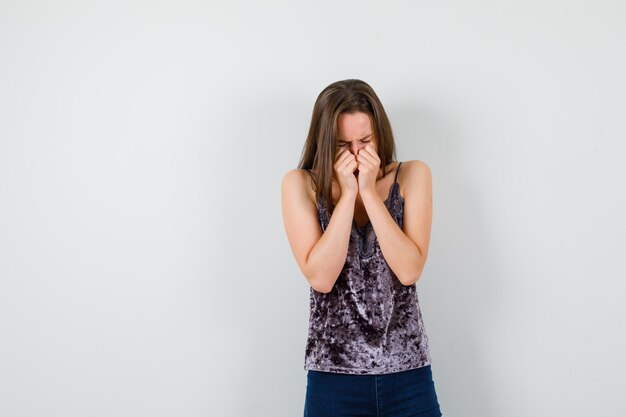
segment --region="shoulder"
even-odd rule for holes
[[[405,172],[410,171],[414,174],[430,174],[431,172],[430,168],[427,163],[421,160],[407,160],[402,162],[401,168],[400,166],[401,171],[400,176],[403,170]]]
[[[429,166],[426,162],[419,160],[408,160],[402,162],[398,176],[398,181],[402,184],[402,188],[405,188],[431,182],[432,178],[432,172]]]
[[[294,169],[290,169],[283,175],[281,184],[289,186],[296,184],[297,185],[302,185],[310,181],[310,177],[304,169]]]
[[[304,169],[291,169],[283,175],[281,183],[281,190],[283,194],[289,193],[290,194],[295,193],[302,196],[305,195],[312,199],[311,195],[315,194],[314,193],[310,176]]]

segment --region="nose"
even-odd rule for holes
[[[363,148],[362,144],[356,143],[357,142],[352,142],[350,145],[351,150],[352,154],[356,156],[357,155],[359,150]]]

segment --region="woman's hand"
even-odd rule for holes
[[[375,191],[375,186],[377,177],[380,170],[380,159],[369,142],[365,147],[358,152],[356,158],[358,165],[358,189],[359,193],[366,192]]]
[[[336,154],[335,162],[333,168],[340,184],[341,194],[352,194],[356,196],[358,193],[358,186],[357,179],[354,172],[357,168],[357,161],[354,155],[346,149]]]

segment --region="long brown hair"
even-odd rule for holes
[[[313,109],[309,130],[298,167],[305,170],[312,179],[316,196],[316,201],[320,201],[328,207],[330,214],[334,209],[332,198],[332,180],[336,178],[333,169],[337,143],[337,121],[340,114],[360,112],[368,114],[372,123],[374,136],[376,143],[383,173],[387,171],[387,166],[396,159],[395,144],[389,119],[380,100],[370,85],[359,79],[347,79],[334,82],[323,89],[316,99]],[[315,170],[314,174],[311,169]]]

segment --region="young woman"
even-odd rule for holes
[[[424,162],[417,160],[398,162],[395,157],[395,145],[389,120],[379,99],[371,87],[361,80],[350,79],[332,83],[320,93],[315,103],[308,135],[298,169],[290,170],[283,178],[281,186],[283,219],[289,243],[299,267],[310,285],[310,313],[304,365],[307,375],[307,384],[304,417],[357,415],[362,416],[442,416],[432,376],[428,339],[422,319],[416,288],[427,258],[432,218],[431,171]]]

